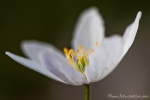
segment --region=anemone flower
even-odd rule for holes
[[[105,31],[103,18],[102,17],[99,13],[98,9],[94,7],[91,7],[91,8],[84,10],[80,16],[76,26],[71,44],[73,48],[71,49],[64,48],[64,54],[56,48],[53,45],[37,41],[32,40],[28,41],[23,41],[21,44],[22,49],[25,54],[28,58],[21,57],[16,55],[9,52],[5,53],[14,60],[23,65],[29,68],[47,76],[57,81],[67,84],[75,85],[79,85],[86,84],[86,86],[88,90],[88,84],[92,82],[96,82],[102,79],[112,72],[119,63],[126,53],[132,44],[133,42],[138,29],[139,21],[141,17],[141,12],[138,12],[137,16],[132,24],[127,27],[123,36],[118,35],[114,35],[107,37],[105,37],[104,32]]]

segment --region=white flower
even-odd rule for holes
[[[67,48],[64,48],[64,50],[66,57],[57,49],[53,46],[49,44],[36,41],[25,41],[21,44],[23,52],[31,59],[24,58],[13,54],[9,52],[5,53],[14,60],[29,68],[34,70],[47,76],[55,80],[59,81],[63,83],[75,85],[81,85],[85,83],[87,84],[98,81],[102,79],[115,69],[115,68],[129,49],[133,42],[138,29],[139,21],[141,17],[141,12],[138,12],[137,16],[135,20],[132,24],[127,27],[123,36],[115,35],[109,37],[105,37],[104,34],[105,29],[103,20],[101,16],[98,12],[98,8],[93,7],[84,11],[81,15],[75,29],[72,43],[73,49],[68,50]]]

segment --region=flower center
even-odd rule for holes
[[[64,52],[66,56],[67,62],[77,70],[81,72],[82,74],[86,74],[83,72],[85,72],[85,68],[89,65],[89,61],[88,57],[95,51],[93,49],[89,49],[88,52],[89,53],[86,53],[83,47],[83,46],[80,45],[76,51],[75,51],[72,49],[68,50],[67,48],[64,48]]]

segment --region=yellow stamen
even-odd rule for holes
[[[98,46],[98,44],[100,43],[96,42],[96,46]]]
[[[79,55],[79,50],[76,50],[76,55]]]
[[[88,66],[88,62],[86,62],[86,66]]]
[[[79,49],[83,49],[83,46],[79,45]]]
[[[88,55],[90,55],[95,51],[93,49],[89,49],[88,51]]]
[[[70,49],[69,52],[70,55],[74,55],[74,53],[73,49]]]
[[[68,50],[65,46],[64,49],[63,49],[66,56],[67,56],[68,52]]]
[[[87,59],[88,56],[84,50],[83,46],[80,45],[78,48],[79,49],[74,52],[74,50],[72,49],[68,50],[67,48],[64,48],[64,52],[67,58],[67,62],[72,66],[83,74],[84,74],[85,68],[86,67],[88,66],[89,62],[88,57]],[[89,51],[92,52],[92,49]]]

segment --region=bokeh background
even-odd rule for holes
[[[55,81],[25,67],[19,64],[11,59],[5,55],[5,51],[10,51],[14,53],[19,55],[24,56],[20,49],[20,45],[21,41],[33,39],[48,42],[54,45],[58,48],[62,50],[63,46],[70,47],[70,42],[72,38],[73,29],[80,13],[85,9],[92,6],[97,6],[105,21],[106,31],[105,30],[106,36],[114,34],[118,34],[122,35],[126,27],[132,22],[133,22],[138,11],[142,11],[143,14],[140,23],[139,29],[135,40],[132,46],[124,58],[115,70],[104,79],[96,83],[92,83],[91,89],[92,95],[92,100],[109,100],[108,94],[117,95],[121,93],[125,95],[132,95],[136,94],[141,95],[150,95],[150,5],[150,0],[0,0],[0,100],[83,100],[84,96],[84,86],[76,86],[66,85]]]

